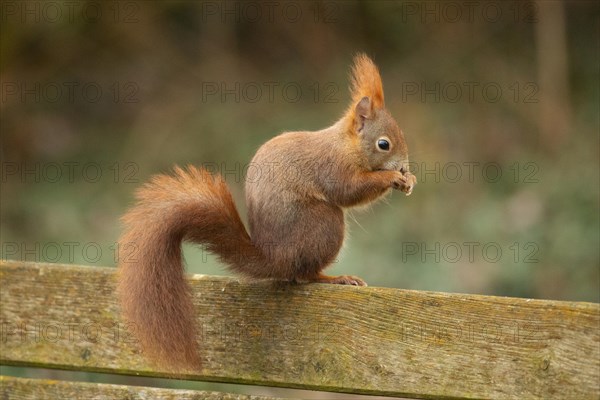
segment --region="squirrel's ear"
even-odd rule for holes
[[[369,97],[365,96],[356,104],[354,111],[354,124],[356,132],[359,133],[361,132],[364,126],[364,120],[372,118],[373,112],[373,103]]]
[[[363,119],[367,119],[371,118],[373,111],[372,103],[369,97],[365,96],[359,101],[355,108],[355,113],[357,117],[362,117]]]

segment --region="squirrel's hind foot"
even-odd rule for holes
[[[316,279],[312,279],[309,281],[319,283],[340,284],[345,285],[364,286],[368,286],[366,282],[360,278],[355,276],[344,275],[340,276],[328,276],[320,274]]]

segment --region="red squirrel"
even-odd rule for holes
[[[172,369],[200,368],[200,357],[197,349],[194,307],[189,286],[186,281],[181,247],[182,241],[197,243],[218,256],[230,271],[248,278],[298,282],[313,282],[367,286],[362,279],[352,276],[326,276],[321,272],[335,260],[345,237],[345,209],[374,201],[395,188],[410,195],[417,179],[408,171],[408,152],[403,133],[384,105],[382,82],[376,65],[363,53],[355,57],[351,77],[352,102],[343,116],[332,126],[316,132],[287,132],[273,138],[260,147],[248,168],[245,185],[248,214],[248,232],[241,220],[229,190],[222,177],[192,166],[183,169],[176,167],[173,175],[157,175],[137,191],[137,203],[122,218],[125,229],[119,241],[118,292],[125,319],[134,325],[143,351],[153,360]]]

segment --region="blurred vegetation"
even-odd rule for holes
[[[120,231],[118,218],[132,202],[134,190],[152,174],[168,171],[173,164],[216,163],[228,171],[225,175],[243,215],[243,167],[262,143],[284,130],[316,130],[334,123],[348,104],[347,75],[353,54],[362,50],[374,58],[383,76],[387,105],[405,131],[419,184],[410,198],[396,193],[365,211],[353,211],[349,220],[350,238],[331,273],[357,274],[376,286],[599,302],[599,133],[598,50],[599,7],[597,2],[493,2],[499,18],[479,2],[471,16],[464,8],[459,18],[441,2],[294,2],[291,10],[279,4],[270,15],[264,3],[178,2],[78,2],[71,15],[63,2],[59,19],[41,2],[4,2],[0,42],[2,81],[2,258],[115,265],[115,243]],[[225,274],[213,257],[186,245],[189,272]]]
[[[350,239],[330,273],[358,274],[372,285],[404,288],[599,302],[599,29],[600,14],[598,2],[477,2],[473,9],[458,8],[459,16],[445,2],[342,2],[316,1],[277,3],[270,13],[266,3],[202,2],[6,2],[2,3],[0,50],[2,100],[0,104],[2,141],[1,236],[3,258],[115,266],[115,243],[120,232],[119,217],[132,202],[134,190],[153,174],[168,171],[172,165],[214,163],[222,167],[241,212],[245,216],[242,169],[263,142],[285,130],[316,130],[332,124],[348,105],[347,75],[353,54],[362,50],[374,58],[383,76],[387,105],[405,131],[418,184],[411,198],[396,193],[364,211],[352,211],[349,220]],[[226,273],[212,256],[185,245],[189,272],[219,274]]]

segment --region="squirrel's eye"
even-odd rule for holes
[[[390,147],[390,144],[388,140],[384,139],[380,139],[377,141],[377,145],[379,149],[385,151],[389,151]]]

